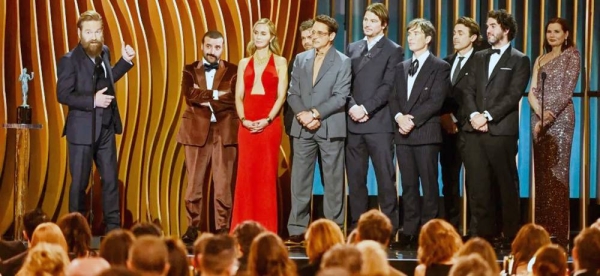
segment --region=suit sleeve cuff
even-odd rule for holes
[[[360,105],[361,109],[362,108],[366,115],[368,115],[368,113],[365,107],[363,106],[365,105]]]
[[[450,113],[452,114],[450,114],[453,122],[455,123],[459,122],[458,121],[454,114]]]
[[[493,119],[489,112],[487,110],[483,112],[485,117],[486,117],[488,121],[492,121]]]
[[[470,120],[471,120],[477,115],[481,113],[478,112],[474,112],[470,114]]]
[[[219,91],[217,90],[212,90],[212,96],[213,100],[218,100],[219,98]]]
[[[403,114],[399,112],[400,113],[398,113],[394,116],[394,120],[397,121],[397,119],[399,116],[403,116]]]

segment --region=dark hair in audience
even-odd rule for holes
[[[169,255],[169,262],[170,266],[167,276],[189,276],[189,263],[187,258],[187,254],[185,246],[181,240],[173,238],[167,238],[164,240],[167,247]]]
[[[337,33],[339,26],[336,20],[329,16],[322,14],[321,15],[317,15],[314,20],[315,22],[319,22],[326,25],[328,28],[329,33]]]
[[[245,221],[236,226],[232,234],[241,248],[241,252],[246,256],[249,254],[251,245],[254,238],[265,231],[264,227],[260,223],[253,221]]]
[[[558,24],[560,25],[563,32],[568,33],[568,35],[565,40],[566,40],[566,45],[564,42],[561,46],[561,51],[563,51],[575,45],[572,38],[572,34],[567,20],[563,18],[557,17],[549,20],[545,27],[545,35],[548,31],[548,28],[550,24]],[[552,46],[548,43],[548,41],[546,37],[544,40],[544,48],[546,52],[550,52],[552,50]]]
[[[210,30],[203,35],[202,40],[202,44],[204,44],[206,36],[207,37],[213,39],[223,38],[223,34],[218,31],[214,30]]]
[[[158,237],[162,237],[162,231],[161,227],[154,222],[150,223],[151,222],[138,222],[132,227],[131,231],[136,238],[138,238],[145,235],[150,235]]]
[[[344,268],[352,274],[355,275],[359,275],[361,272],[363,261],[362,254],[356,247],[352,245],[342,244],[338,244],[333,247],[324,254],[321,264],[321,269],[333,267],[340,267]]]
[[[533,274],[540,276],[562,276],[566,275],[567,269],[567,258],[566,253],[563,248],[556,244],[552,244],[543,247],[538,250],[535,255],[535,261],[533,265]]]
[[[469,29],[469,36],[477,35],[477,39],[473,42],[473,45],[477,46],[481,43],[482,39],[480,32],[480,27],[478,23],[472,18],[464,16],[462,16],[455,22],[455,26],[459,24],[463,25]]]
[[[373,3],[366,8],[366,12],[370,12],[377,16],[380,19],[382,27],[383,27],[387,28],[389,21],[389,14],[388,10],[383,3]]]
[[[65,215],[59,219],[57,223],[66,239],[70,253],[74,254],[77,257],[86,257],[90,250],[90,245],[92,236],[90,227],[84,216],[77,212],[73,212]]]
[[[313,19],[309,19],[302,22],[299,27],[299,31],[302,32],[312,28],[313,25],[315,21]]]
[[[592,227],[583,230],[577,236],[574,241],[573,255],[577,254],[577,259],[580,269],[585,269],[589,272],[591,271],[595,271],[596,275],[600,275],[600,229]]]
[[[103,258],[109,262],[111,266],[126,265],[129,255],[129,251],[135,239],[133,235],[130,231],[121,229],[115,229],[117,230],[110,231],[107,236],[103,238],[100,245],[100,249],[99,256]]]
[[[500,272],[500,268],[497,262],[497,256],[493,248],[487,240],[477,237],[476,237],[467,241],[459,250],[456,255],[458,257],[463,256],[467,256],[473,254],[477,254],[481,256],[483,260],[487,262],[489,266],[493,271],[496,275]]]
[[[537,250],[543,246],[551,244],[550,236],[546,230],[541,226],[533,223],[529,223],[521,227],[511,245],[511,254],[514,255],[514,260],[513,271],[515,271],[519,264],[526,263],[532,258]]]
[[[122,266],[114,266],[109,269],[104,270],[103,272],[98,275],[99,276],[139,276],[140,274],[136,272],[129,270],[126,268]]]
[[[383,245],[387,245],[389,241],[390,237],[392,233],[392,225],[390,219],[384,214],[380,211],[376,209],[372,209],[367,212],[361,215],[358,221],[357,232],[358,230],[358,236],[360,240],[373,240]]]
[[[33,233],[37,226],[41,224],[41,223],[48,222],[50,221],[48,217],[43,211],[43,210],[39,208],[34,209],[27,212],[23,215],[23,221],[24,229],[26,233],[28,239],[32,239]]]
[[[168,252],[167,246],[161,238],[149,235],[145,235],[136,239],[132,245],[129,254],[129,261],[130,269],[140,273],[158,273],[162,274],[166,272],[169,265]]]
[[[451,276],[497,276],[498,274],[491,269],[486,261],[478,254],[470,254],[470,255],[458,257],[455,262],[450,271],[448,275]]]
[[[269,232],[264,232],[256,237],[252,243],[248,260],[248,275],[253,276],[259,276],[268,275],[272,276],[285,275],[296,275],[296,266],[294,262],[289,259],[288,252],[283,242],[276,234]]]
[[[504,9],[498,10],[490,10],[488,13],[488,18],[492,18],[496,20],[500,26],[503,31],[508,30],[508,41],[512,41],[517,33],[518,29],[517,23],[514,17]]]
[[[227,271],[236,259],[236,243],[234,238],[227,235],[217,235],[208,239],[202,254],[202,272],[209,272],[213,274],[222,274]]]

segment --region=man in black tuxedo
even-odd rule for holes
[[[460,174],[462,163],[462,153],[464,146],[464,136],[460,130],[464,124],[468,122],[468,117],[461,103],[465,88],[468,84],[467,78],[470,67],[473,63],[474,46],[480,44],[480,27],[474,19],[467,17],[460,17],[455,24],[453,34],[453,42],[455,53],[443,59],[451,65],[451,77],[452,87],[443,105],[441,120],[443,140],[440,153],[440,161],[443,184],[445,219],[458,229],[460,218]]]
[[[418,18],[410,22],[407,28],[409,49],[413,52],[413,57],[400,63],[396,68],[394,89],[391,93],[389,102],[391,114],[397,124],[398,129],[395,133],[396,154],[401,175],[403,207],[404,209],[403,234],[400,239],[400,246],[407,247],[416,247],[420,227],[430,220],[438,216],[439,189],[438,182],[438,156],[442,139],[440,120],[440,113],[444,100],[450,89],[450,67],[448,63],[434,56],[429,51],[429,46],[435,36],[435,29],[431,22],[422,18]],[[422,184],[423,198],[422,206],[420,201],[419,184]]]
[[[69,109],[63,133],[67,137],[69,153],[69,166],[72,179],[69,196],[69,212],[76,212],[85,213],[85,190],[87,186],[92,166],[92,157],[96,163],[102,180],[102,200],[104,220],[107,232],[120,227],[119,192],[117,176],[117,166],[115,134],[122,134],[122,125],[118,107],[115,100],[115,84],[133,65],[131,61],[135,55],[135,51],[128,45],[123,45],[121,52],[123,57],[112,68],[110,64],[110,52],[108,47],[104,45],[102,16],[96,12],[91,10],[82,13],[77,22],[80,43],[60,59],[58,66],[57,94],[59,103],[66,105]],[[94,111],[96,115],[95,134],[95,148],[91,148],[92,140],[92,115]],[[94,92],[94,81],[98,82]]]
[[[498,247],[507,247],[520,228],[519,187],[517,169],[515,157],[518,149],[517,145],[519,130],[519,102],[530,78],[530,59],[519,51],[511,47],[509,42],[516,36],[517,24],[512,15],[503,10],[493,10],[488,13],[487,26],[487,38],[492,48],[478,52],[474,55],[474,63],[468,76],[469,84],[465,89],[464,106],[471,122],[464,125],[466,146],[464,159],[467,182],[467,193],[470,199],[471,221],[471,234],[491,239],[496,233],[495,217],[502,217],[502,228],[503,236],[499,241]],[[495,204],[491,197],[493,185],[498,185],[502,214],[495,215]]]
[[[377,182],[379,203],[381,210],[390,220],[392,224],[392,236],[399,229],[398,198],[398,193],[395,186],[394,150],[393,146],[394,128],[388,105],[389,96],[394,80],[395,66],[403,60],[403,48],[384,36],[384,30],[388,27],[389,17],[387,8],[382,3],[374,3],[367,7],[363,20],[363,30],[365,38],[350,44],[347,50],[347,55],[352,59],[352,88],[348,106],[348,129],[345,161],[349,188],[349,198],[351,217],[351,229],[356,228],[360,216],[368,210],[367,172],[369,165],[369,157],[371,158],[375,171]]]

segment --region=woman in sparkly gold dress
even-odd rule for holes
[[[544,44],[545,53],[536,59],[534,66],[531,91],[528,96],[532,111],[531,121],[533,136],[534,166],[535,178],[535,223],[544,226],[560,245],[567,246],[569,237],[569,182],[570,160],[575,120],[572,97],[580,72],[580,55],[573,42],[569,28],[566,20],[562,18],[553,18],[546,24],[546,38]],[[542,84],[544,91],[542,99]]]

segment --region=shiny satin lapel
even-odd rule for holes
[[[213,85],[212,89],[218,89],[220,83],[228,68],[226,67],[225,66],[223,61],[220,61],[219,63],[219,67],[215,74],[215,79],[214,77]]]

